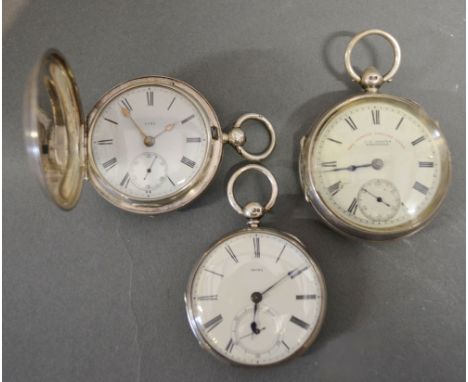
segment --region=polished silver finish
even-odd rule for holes
[[[346,69],[354,81],[356,81],[366,90],[365,94],[355,96],[348,99],[335,106],[322,115],[312,128],[309,134],[301,139],[301,147],[299,161],[299,175],[306,201],[310,202],[320,217],[334,230],[345,235],[360,239],[374,241],[392,240],[414,234],[428,225],[440,208],[447,194],[451,178],[451,161],[450,150],[437,122],[432,119],[421,106],[411,100],[391,95],[377,93],[378,88],[382,83],[391,81],[399,67],[401,59],[401,53],[399,45],[395,38],[386,32],[376,29],[372,29],[357,34],[348,45],[345,54],[345,63]],[[346,221],[334,213],[327,205],[325,201],[315,187],[313,176],[312,154],[320,134],[330,119],[353,105],[366,103],[385,102],[406,110],[411,114],[416,115],[421,120],[431,136],[440,156],[441,166],[441,180],[432,202],[412,220],[391,228],[370,228]],[[390,42],[395,56],[393,66],[389,72],[381,76],[375,68],[369,67],[360,77],[353,69],[351,63],[351,53],[356,43],[368,35],[380,35]],[[385,165],[382,159],[377,158],[372,161],[371,166],[378,171]]]
[[[345,62],[345,67],[352,80],[358,82],[366,91],[373,92],[377,92],[378,89],[383,83],[391,81],[398,70],[401,62],[401,49],[396,39],[390,33],[377,29],[370,29],[357,34],[350,41],[346,49],[344,58]],[[355,45],[362,39],[370,35],[378,35],[386,39],[390,44],[393,50],[394,56],[394,61],[390,70],[382,76],[377,69],[371,66],[365,70],[361,76],[357,74],[352,65],[351,60],[352,51]]]
[[[257,164],[249,164],[242,167],[233,173],[227,184],[227,196],[230,204],[236,212],[248,218],[248,225],[251,227],[258,227],[259,222],[265,213],[271,210],[275,203],[278,195],[278,186],[275,178],[271,172],[266,168]],[[271,195],[269,201],[263,206],[257,202],[250,202],[245,207],[241,207],[236,200],[234,193],[234,185],[237,179],[243,174],[249,171],[258,171],[267,177],[271,185]]]
[[[26,149],[31,167],[41,185],[44,192],[56,205],[65,210],[71,210],[77,203],[81,193],[85,170],[84,121],[80,99],[73,74],[68,64],[60,52],[51,49],[44,54],[33,69],[28,80],[24,97],[23,112],[23,126]]]
[[[229,143],[246,159],[250,161],[260,161],[266,159],[272,152],[276,144],[276,135],[273,127],[269,120],[262,115],[254,113],[248,113],[239,117],[234,124],[232,130],[228,133],[223,135],[223,143]],[[255,120],[261,122],[269,134],[269,142],[266,148],[263,152],[256,154],[250,153],[242,147],[246,143],[247,139],[243,130],[242,129],[242,125],[248,120]]]

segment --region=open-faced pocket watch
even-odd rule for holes
[[[272,365],[289,359],[304,352],[312,343],[318,334],[323,321],[326,305],[326,292],[324,280],[319,268],[300,241],[292,235],[269,228],[259,227],[259,221],[274,205],[278,191],[275,179],[269,170],[257,164],[249,164],[237,170],[229,180],[227,188],[228,199],[234,210],[248,219],[248,228],[237,231],[223,238],[210,247],[195,267],[190,277],[185,297],[187,316],[193,332],[203,348],[218,356],[235,364],[250,366]],[[272,187],[272,196],[265,206],[252,201],[241,208],[234,196],[233,185],[240,175],[251,170],[259,171],[268,178]]]
[[[299,163],[300,178],[306,200],[310,202],[318,213],[328,224],[339,232],[363,239],[376,240],[393,239],[414,233],[425,226],[439,209],[447,192],[451,174],[451,163],[449,149],[436,121],[432,120],[420,106],[411,100],[377,92],[381,85],[392,80],[399,67],[401,55],[398,42],[388,32],[372,29],[358,34],[350,41],[345,54],[345,67],[351,78],[362,86],[366,93],[345,100],[322,115],[309,134],[302,139]],[[369,67],[359,76],[351,65],[351,53],[356,43],[368,35],[378,35],[383,37],[391,44],[394,54],[394,64],[389,72],[382,76],[374,67]]]
[[[62,209],[72,209],[79,199],[84,179],[88,179],[102,197],[119,208],[136,213],[153,215],[177,209],[189,203],[202,193],[213,178],[221,161],[224,143],[231,143],[243,157],[249,160],[260,160],[266,158],[273,150],[275,143],[275,134],[272,126],[266,118],[258,114],[245,114],[237,120],[232,130],[226,134],[222,132],[217,116],[210,104],[197,90],[180,80],[158,76],[141,77],[118,85],[105,94],[97,103],[84,122],[78,90],[70,67],[58,51],[50,50],[42,57],[31,74],[25,97],[24,125],[27,151],[35,170],[47,194]],[[266,150],[259,154],[250,154],[242,147],[247,139],[241,126],[248,118],[260,121],[268,131],[270,140]]]

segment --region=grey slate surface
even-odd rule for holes
[[[239,381],[463,381],[465,369],[465,14],[464,1],[276,1],[60,1],[43,0],[14,2],[4,1],[4,10],[20,4],[21,8],[4,22],[3,113],[3,375],[5,381]],[[183,294],[190,270],[204,250],[222,235],[242,227],[245,221],[229,207],[224,190],[227,174],[241,159],[227,146],[220,172],[206,194],[185,210],[152,218],[129,215],[109,205],[87,184],[78,207],[68,214],[57,209],[44,198],[28,168],[22,143],[21,114],[22,93],[27,73],[39,55],[49,46],[61,49],[73,67],[87,112],[101,95],[117,83],[147,74],[169,75],[185,80],[200,90],[213,104],[225,129],[243,112],[260,111],[276,125],[280,145],[265,163],[277,177],[280,188],[280,200],[264,224],[291,232],[301,238],[315,255],[325,275],[329,292],[329,305],[325,325],[314,347],[304,357],[279,367],[257,370],[236,368],[219,362],[200,349],[186,323]],[[325,227],[302,198],[296,170],[299,139],[320,113],[358,90],[343,73],[343,53],[350,34],[375,26],[394,34],[403,48],[403,64],[393,83],[384,87],[384,91],[419,101],[441,124],[452,149],[454,166],[453,181],[446,203],[432,225],[412,238],[379,245],[357,242],[341,237]],[[391,62],[387,47],[372,40],[355,51],[362,67],[373,60],[380,68]],[[261,186],[256,195],[266,197],[267,187],[252,177],[239,187],[245,201],[254,194],[252,186]]]

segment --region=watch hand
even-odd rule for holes
[[[290,271],[269,287],[262,292],[261,294],[262,296],[284,280],[285,279],[288,277],[289,277],[292,279],[299,275],[300,274],[305,270],[309,267],[308,266],[304,266],[306,267],[299,269],[299,267],[297,267],[294,269]]]
[[[352,165],[345,167],[337,168],[329,170],[323,171],[326,172],[333,172],[345,170],[348,171],[354,171],[359,168],[363,168],[370,167],[374,168],[375,170],[379,170],[383,167],[384,163],[382,159],[373,159],[371,163],[367,164],[359,165]]]
[[[272,289],[286,278],[289,276],[292,271],[290,271],[269,287],[266,289],[261,293],[262,295],[266,293]]]
[[[121,112],[124,117],[130,119],[130,120],[144,138],[144,144],[149,147],[153,145],[154,143],[154,138],[145,134],[144,130],[138,125],[131,115],[130,111],[124,107],[121,107]]]
[[[383,197],[377,196],[366,189],[364,187],[362,190],[370,195],[375,198],[377,202],[380,202],[384,204],[389,207],[391,207],[390,204],[386,203],[382,198]]]
[[[249,333],[240,337],[239,336],[239,340],[253,335],[253,333]],[[258,331],[259,332],[254,334],[258,334],[262,331],[266,329],[266,327],[261,327],[263,328],[257,329]]]
[[[323,172],[333,172],[345,170],[348,171],[354,171],[358,168],[370,167],[373,165],[371,164],[366,164],[362,165],[351,165],[347,167],[335,168],[336,169],[326,170]]]
[[[161,135],[173,129],[178,123],[170,123],[165,126],[162,131],[152,137],[154,139],[155,139]]]
[[[151,173],[152,168],[157,157],[155,156],[152,161],[150,165],[147,169],[145,176],[143,179],[146,180],[147,177],[149,173]]]
[[[251,329],[253,334],[259,334],[261,330],[257,327],[257,324],[254,320],[251,324]]]
[[[250,297],[251,301],[254,303],[253,314],[253,319],[251,325],[251,329],[254,334],[258,334],[259,332],[255,319],[256,319],[256,315],[258,307],[258,305],[262,300],[263,297],[261,293],[257,292],[253,292]]]
[[[251,324],[251,328],[253,333],[257,334],[260,332],[258,328],[255,320],[259,302],[255,302],[254,304],[253,315],[253,319]]]

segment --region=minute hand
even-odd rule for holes
[[[361,165],[352,165],[345,167],[337,168],[329,170],[324,171],[326,172],[330,172],[343,171],[354,171],[359,168],[371,167],[374,165],[371,163],[367,164]]]
[[[290,271],[273,284],[262,292],[260,293],[263,295],[265,294],[272,289],[281,282],[288,277],[289,277],[292,279],[296,277],[308,268],[308,266],[304,266],[303,268],[296,268]]]

